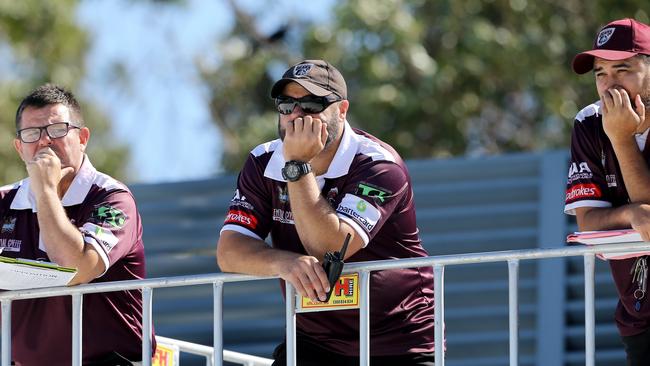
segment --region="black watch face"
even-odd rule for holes
[[[300,171],[298,166],[293,164],[291,164],[285,167],[285,173],[289,179],[293,179],[297,178],[300,174]]]

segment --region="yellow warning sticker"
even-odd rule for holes
[[[179,366],[179,355],[180,351],[178,346],[169,344],[164,344],[159,341],[157,343],[156,351],[152,358],[151,366]]]
[[[358,273],[343,274],[334,287],[331,297],[327,303],[321,302],[315,302],[308,298],[297,295],[297,312],[325,311],[330,310],[355,309],[359,307],[359,277]]]

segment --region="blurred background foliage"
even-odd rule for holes
[[[85,55],[89,47],[89,38],[85,31],[77,25],[75,18],[75,10],[78,5],[78,0],[41,1],[37,0],[0,0],[0,111],[0,162],[0,185],[11,183],[26,176],[24,165],[13,148],[13,139],[15,135],[15,112],[21,99],[33,89],[46,82],[56,83],[72,91],[81,104],[86,123],[91,130],[91,141],[89,147],[89,154],[94,165],[100,170],[119,178],[124,178],[125,162],[128,157],[128,148],[111,138],[109,121],[99,109],[79,94],[78,89],[85,73]]]
[[[230,6],[234,25],[229,33],[214,40],[220,59],[216,62],[195,62],[208,97],[212,120],[221,132],[223,145],[222,166],[225,171],[237,171],[250,150],[259,143],[276,138],[277,116],[268,93],[273,82],[289,66],[305,58],[325,58],[341,70],[347,81],[351,103],[349,122],[394,145],[405,158],[435,158],[462,155],[477,155],[551,148],[567,148],[573,117],[580,108],[596,99],[593,77],[573,75],[569,64],[576,52],[590,48],[597,30],[612,19],[630,17],[649,23],[649,13],[635,0],[602,0],[595,2],[576,0],[547,0],[542,2],[526,0],[353,0],[336,2],[328,22],[316,24],[301,18],[300,6],[286,8],[286,16],[275,29],[260,31],[272,1],[259,1],[260,7],[242,6],[243,0],[222,0]],[[112,137],[106,113],[78,92],[88,66],[85,62],[92,36],[76,22],[75,14],[81,0],[42,1],[38,0],[0,0],[0,107],[5,112],[0,115],[0,183],[5,184],[25,177],[24,166],[13,149],[14,113],[20,99],[32,89],[46,81],[61,84],[77,94],[92,132],[89,155],[97,168],[121,179],[125,178],[129,149]],[[184,0],[135,0],[163,6],[171,4],[183,6]]]
[[[229,35],[217,42],[223,61],[215,68],[203,68],[202,74],[211,96],[210,106],[214,121],[223,133],[224,151],[222,164],[226,170],[237,171],[251,148],[264,141],[276,138],[277,118],[269,93],[272,83],[288,66],[305,58],[323,58],[337,66],[347,80],[351,105],[348,119],[352,125],[363,129],[392,144],[406,158],[431,158],[461,155],[475,155],[552,148],[567,148],[574,116],[580,108],[597,99],[592,74],[579,77],[571,72],[570,63],[576,52],[590,48],[597,30],[609,21],[617,18],[632,17],[648,23],[648,14],[636,0],[604,0],[596,2],[577,0],[548,0],[543,2],[524,0],[353,0],[337,2],[329,24],[308,24],[300,21],[300,8],[287,9],[287,20],[270,34],[261,34],[256,25],[266,14],[263,6],[253,13],[243,11],[234,0],[229,0],[236,21]]]

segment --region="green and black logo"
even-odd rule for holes
[[[358,186],[356,191],[356,195],[368,197],[374,200],[378,205],[382,205],[391,196],[392,192],[382,188],[369,184],[370,183],[361,182]]]
[[[123,227],[127,219],[126,214],[122,211],[116,208],[109,205],[96,206],[91,218],[97,223],[101,225],[106,224],[110,225],[112,228],[119,229]]]

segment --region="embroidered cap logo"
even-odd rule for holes
[[[293,75],[296,77],[304,76],[308,75],[310,71],[314,65],[312,64],[299,64],[301,65],[296,65],[294,68]]]
[[[615,30],[615,28],[607,28],[602,30],[599,34],[597,38],[597,47],[601,47],[602,46],[607,42],[609,41]]]

